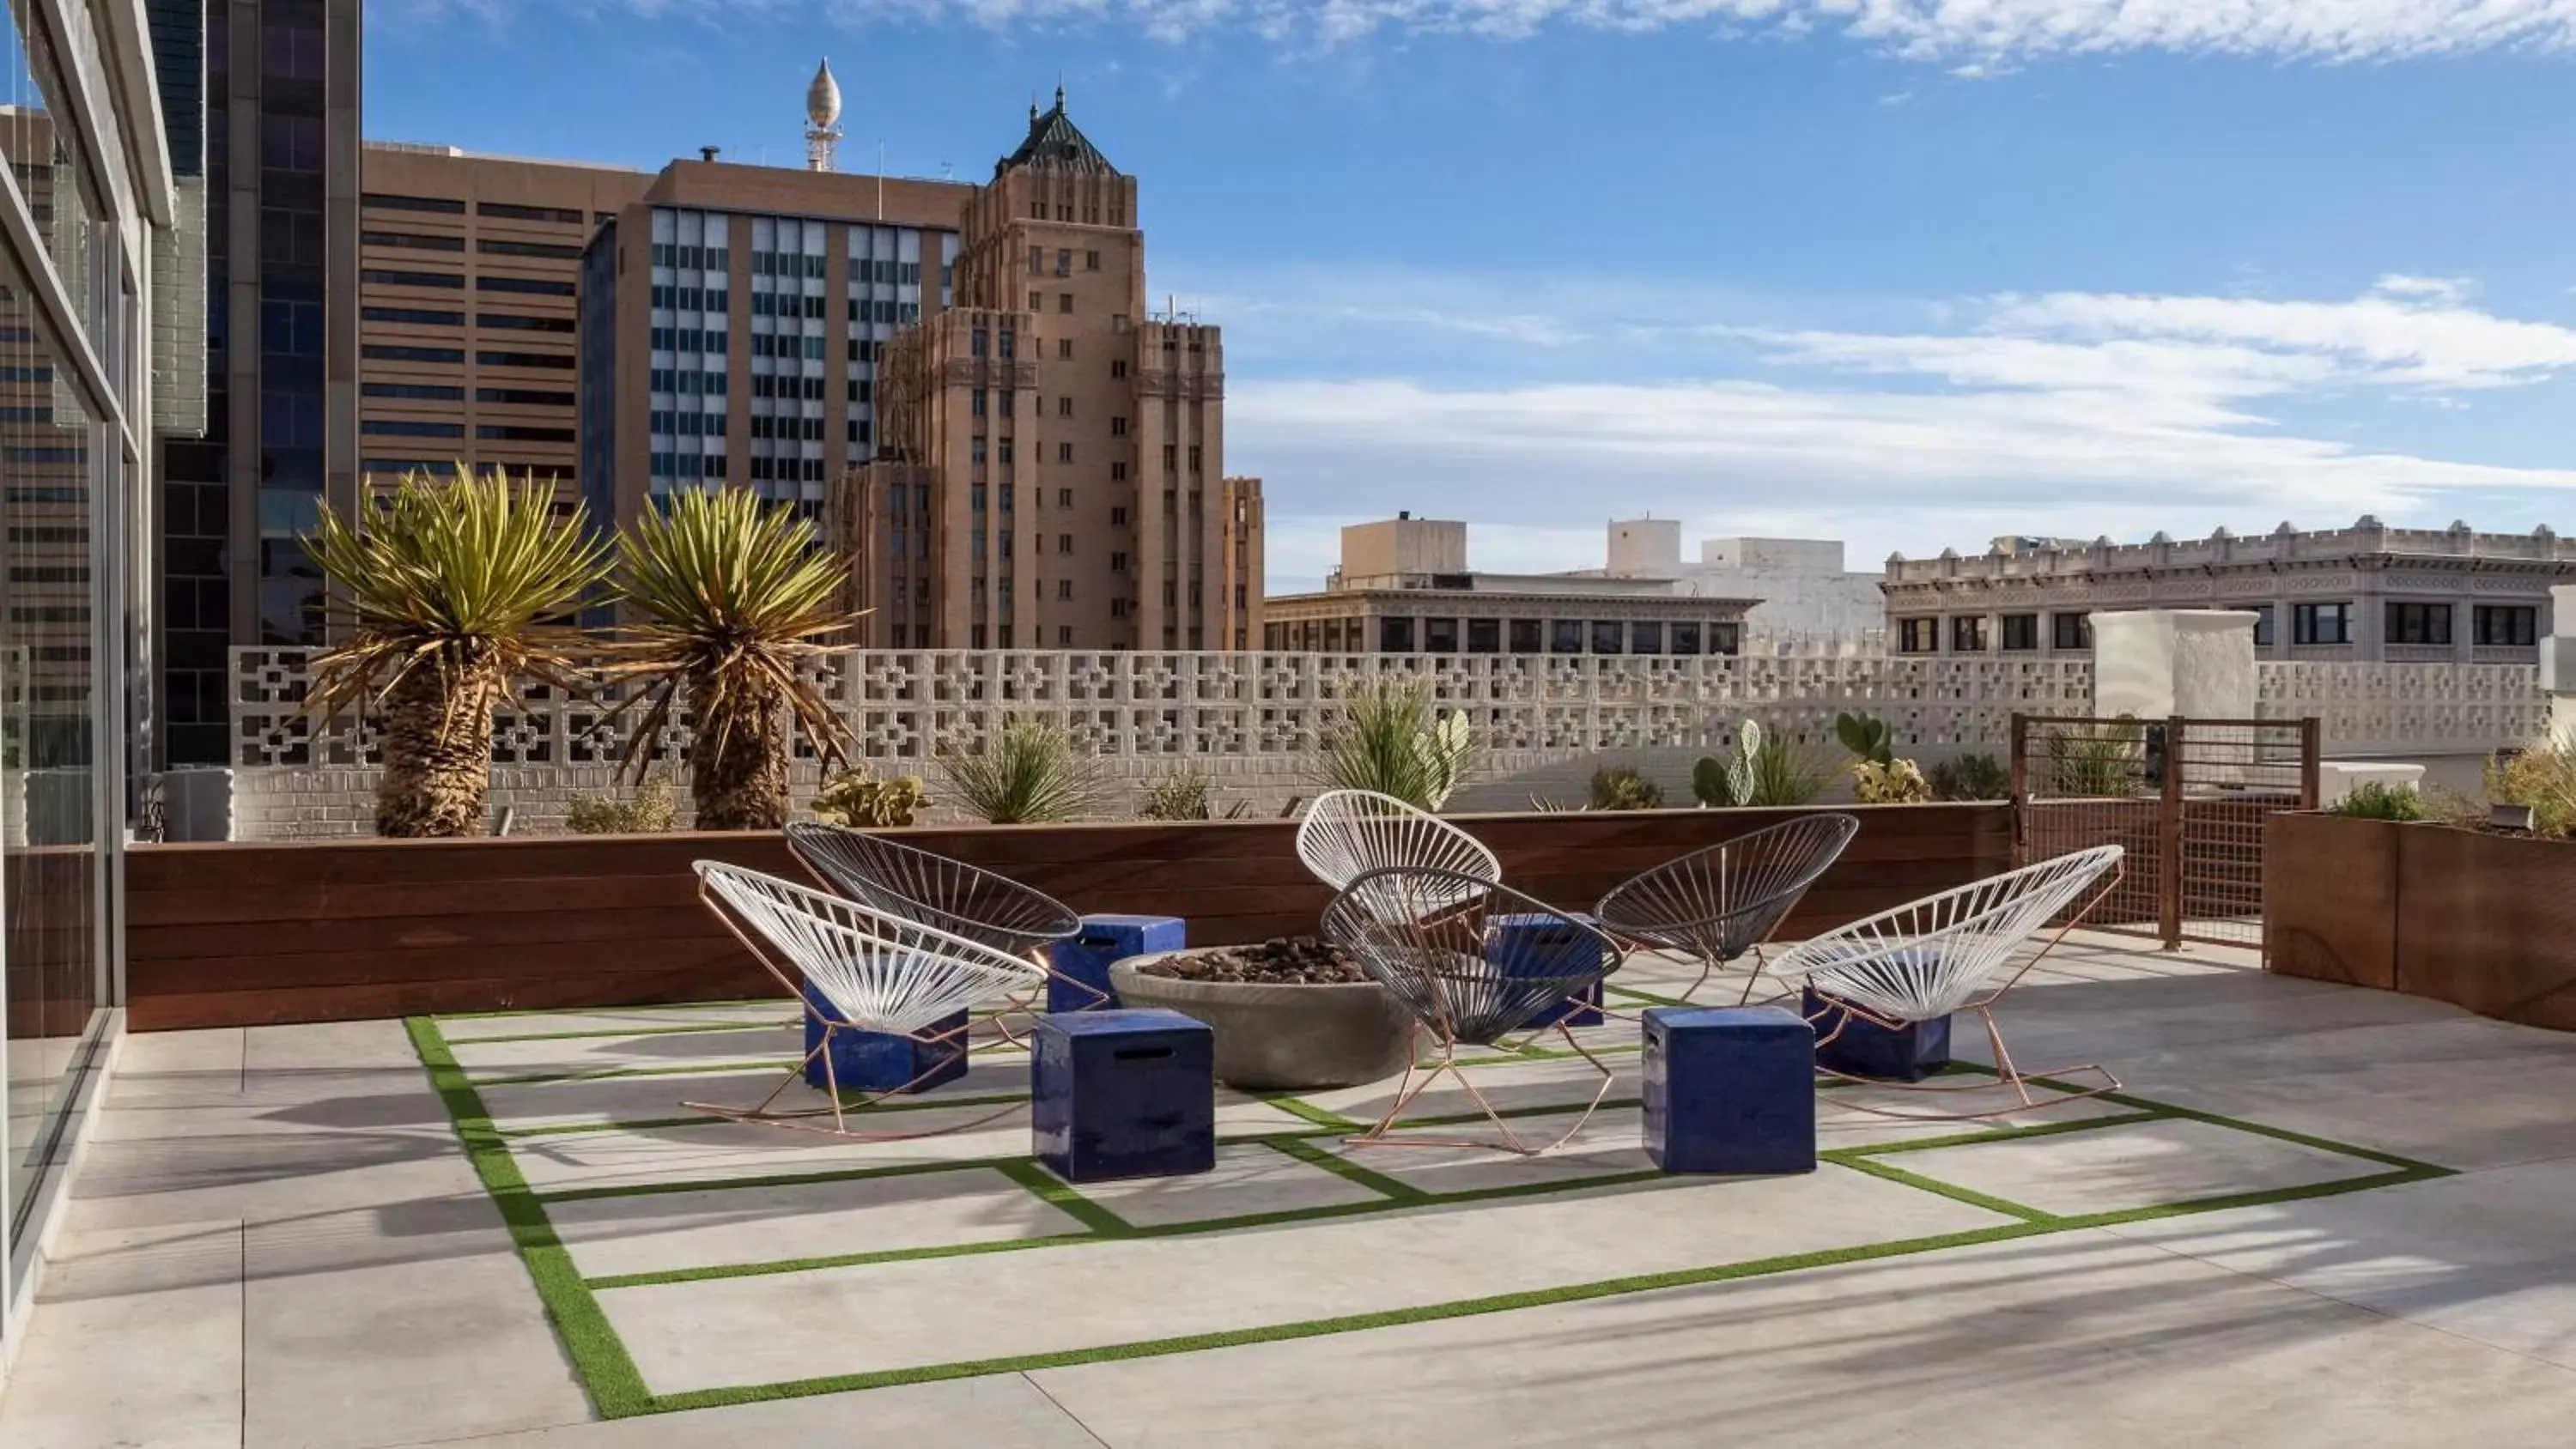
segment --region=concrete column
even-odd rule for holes
[[[2576,585],[2559,585],[2550,589],[2549,621],[2551,632],[2540,640],[2539,685],[2549,704],[2548,728],[2553,738],[2576,731]]]
[[[2098,717],[2249,719],[2256,717],[2257,688],[2252,612],[2237,610],[2141,610],[2093,614],[2095,711]]]

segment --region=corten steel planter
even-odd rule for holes
[[[1132,1008],[1166,1008],[1205,1022],[1215,1034],[1215,1077],[1227,1085],[1248,1090],[1310,1090],[1367,1084],[1402,1073],[1410,1058],[1410,1018],[1391,994],[1374,982],[1319,984],[1204,982],[1147,974],[1141,966],[1205,953],[1186,951],[1133,957],[1114,963],[1109,974],[1122,1005]]]
[[[2400,823],[2285,813],[2271,818],[2266,831],[2266,965],[2285,974],[2387,988],[2453,1004],[2496,1019],[2558,1030],[2576,1030],[2576,842],[2533,839],[2424,823]]]

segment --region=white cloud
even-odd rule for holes
[[[2458,407],[2453,390],[2568,385],[2560,375],[2576,368],[2576,329],[2497,316],[2465,305],[2467,283],[2398,280],[2342,302],[2075,292],[1973,299],[1916,310],[1940,325],[1893,331],[1741,325],[1683,314],[1660,334],[1677,349],[1693,339],[1734,349],[1726,358],[1667,350],[1645,359],[1667,375],[1638,377],[1634,352],[1576,345],[1544,354],[1552,379],[1442,386],[1377,370],[1326,380],[1266,379],[1238,368],[1229,388],[1230,463],[1268,478],[1275,535],[1288,520],[1413,509],[1523,526],[1556,568],[1586,564],[1598,550],[1597,519],[1648,511],[1687,518],[1701,531],[1798,530],[1853,540],[1855,560],[1969,544],[2001,531],[2129,536],[2210,527],[2267,528],[2287,515],[2320,526],[2370,511],[2397,518],[2535,510],[2576,489],[2576,469],[2517,466],[2366,445],[2323,424],[2286,428],[2275,414],[2293,404],[2339,412],[2360,427],[2382,399]],[[1571,312],[1541,316],[1538,332],[1625,341],[1622,325]],[[1513,288],[1469,282],[1433,295],[1509,295]],[[1600,288],[1614,311],[1630,290],[1613,282]],[[1478,565],[1502,567],[1485,546],[1478,530]],[[1328,529],[1307,540],[1329,560]]]
[[[2383,60],[2501,48],[2576,49],[2576,0],[826,0],[832,10],[856,18],[957,16],[998,28],[1042,22],[1117,22],[1169,39],[1236,27],[1284,40],[1335,45],[1379,32],[1460,33],[1510,40],[1568,27],[1625,32],[1695,31],[1720,34],[1836,32],[1915,58],[1958,61],[1960,74],[1996,74],[2003,58],[2158,51],[2238,54],[2320,61]],[[628,0],[660,7],[676,0]]]

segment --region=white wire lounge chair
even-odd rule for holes
[[[2102,1065],[2089,1063],[2026,1073],[2012,1061],[1991,1009],[2117,883],[2124,850],[2111,844],[2060,856],[1919,900],[1802,942],[1772,960],[1767,972],[1777,980],[1808,985],[1828,1001],[1824,1014],[1844,1013],[1826,1042],[1856,1018],[1892,1030],[1966,1011],[1975,1013],[1988,1035],[1997,1076],[2018,1100],[1984,1112],[1930,1113],[1896,1110],[1854,1095],[1846,1104],[1882,1115],[1972,1121],[2117,1092],[2121,1084]],[[1955,1077],[1890,1089],[1936,1094],[1992,1088],[1989,1082]],[[2054,921],[2057,929],[2040,949],[2023,956],[2023,948]],[[2051,1089],[2045,1098],[2032,1094],[2033,1080]],[[2070,1085],[2074,1078],[2091,1078],[2091,1086]]]
[[[1820,876],[1837,860],[1859,828],[1857,817],[1839,812],[1798,817],[1681,856],[1625,881],[1602,898],[1593,911],[1603,928],[1626,940],[1687,955],[1700,963],[1700,974],[1679,996],[1686,1002],[1715,970],[1752,952],[1755,958],[1739,999],[1748,1001],[1762,974],[1760,949]]]
[[[1426,1070],[1413,1050],[1395,1096],[1380,1120],[1348,1142],[1360,1146],[1480,1147],[1533,1157],[1561,1146],[1581,1131],[1608,1092],[1614,1075],[1561,1021],[1555,1026],[1569,1047],[1601,1073],[1600,1086],[1573,1125],[1544,1146],[1525,1144],[1462,1070],[1455,1056],[1460,1045],[1492,1045],[1554,1005],[1594,988],[1623,962],[1623,950],[1614,939],[1582,920],[1497,884],[1465,873],[1426,868],[1370,871],[1351,883],[1326,909],[1322,922],[1323,937],[1346,951],[1415,1018],[1417,1043],[1427,1035],[1438,1058]],[[1492,1140],[1390,1134],[1424,1090],[1445,1074],[1455,1078],[1499,1136]]]
[[[1499,883],[1503,874],[1494,852],[1463,830],[1391,796],[1363,790],[1332,790],[1317,797],[1301,820],[1293,845],[1305,868],[1338,893],[1369,872],[1402,868],[1444,873],[1457,878],[1446,888],[1430,876],[1408,883],[1408,893],[1450,888],[1451,898],[1426,897],[1420,902],[1433,910],[1476,893],[1466,882]],[[1393,899],[1380,892],[1371,899]]]
[[[749,1108],[690,1102],[683,1105],[729,1119],[816,1131],[860,1141],[895,1140],[975,1127],[1017,1109],[1017,1104],[982,1118],[919,1132],[862,1133],[849,1130],[833,1063],[834,1038],[842,1031],[908,1036],[928,1046],[963,1045],[964,1027],[944,1025],[980,1003],[1043,982],[1046,969],[1008,952],[847,899],[734,865],[702,859],[694,863],[704,900],[744,946],[821,1025],[822,1040],[759,1105]],[[774,1111],[777,1100],[819,1055],[826,1067],[828,1106]],[[838,1022],[814,1007],[808,987],[840,1016]],[[918,1083],[914,1081],[868,1098],[863,1107]],[[811,1120],[827,1115],[833,1120],[828,1129]]]

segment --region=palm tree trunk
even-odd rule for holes
[[[778,830],[786,824],[788,812],[787,750],[778,725],[784,695],[775,686],[764,682],[750,685],[735,694],[736,705],[727,719],[711,719],[702,714],[694,725],[692,751],[692,788],[696,828],[703,830]],[[691,698],[706,699],[713,694],[702,679],[692,678]]]
[[[449,690],[489,699],[484,680],[464,671],[444,675],[427,665],[412,670],[387,694],[382,708],[384,772],[376,794],[376,829],[379,836],[405,838],[469,836],[484,827],[494,724],[489,708],[465,710],[450,720]]]

